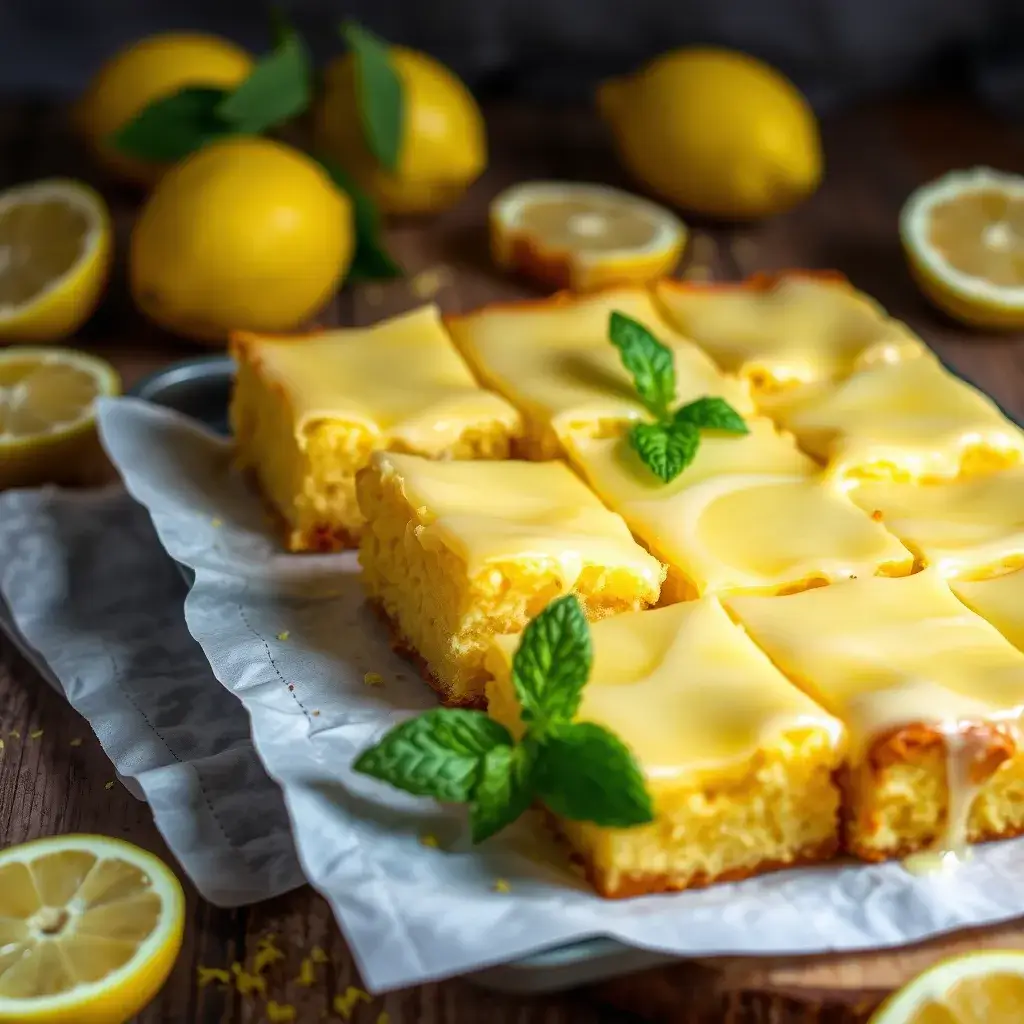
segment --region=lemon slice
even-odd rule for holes
[[[1024,1019],[1024,951],[984,951],[956,957],[940,962],[917,977],[883,1004],[871,1018],[869,1024],[1017,1024]]]
[[[184,921],[184,894],[175,876],[158,858],[124,841],[89,835],[70,835],[38,840],[0,852],[0,1021],[28,1024],[123,1024],[152,1000],[170,973],[181,945]]]
[[[120,380],[114,368],[104,361],[77,351],[57,348],[12,347],[0,350],[0,488],[48,483],[75,483],[88,481],[100,452],[94,424],[94,404],[97,397],[120,393]]]
[[[912,271],[924,293],[942,310],[968,325],[1009,329],[1024,326],[1024,177],[980,168],[969,171],[956,171],[918,189],[906,202],[900,216],[901,239]]]
[[[673,213],[652,202],[608,186],[563,182],[525,182],[508,189],[493,200],[490,209],[491,250],[494,260],[501,269],[522,273],[552,287],[584,292],[610,285],[647,282],[671,272],[679,258],[686,241],[686,227]]]
[[[107,279],[112,248],[112,234],[109,214],[102,198],[92,188],[71,180],[49,179],[0,192],[0,340],[53,341],[73,333],[93,312]]]

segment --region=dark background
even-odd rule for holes
[[[352,16],[390,39],[429,51],[456,70],[477,93],[564,99],[583,99],[601,77],[631,69],[646,59],[671,47],[692,43],[728,45],[760,56],[789,74],[821,112],[878,93],[915,87],[970,89],[1000,112],[1024,116],[1024,0],[347,0],[292,0],[281,4],[304,33],[320,59],[338,51],[337,23]],[[68,95],[77,92],[100,61],[123,44],[153,32],[175,29],[205,30],[227,35],[257,52],[268,48],[266,5],[248,0],[0,0],[0,94]]]

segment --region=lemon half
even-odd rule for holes
[[[674,214],[654,203],[609,186],[564,182],[523,182],[501,193],[490,206],[491,253],[500,268],[525,274],[553,287],[587,291],[615,284],[645,283],[671,272],[678,260],[686,240],[686,228]]]
[[[0,192],[0,340],[53,341],[73,333],[92,314],[107,281],[112,248],[112,233],[109,213],[103,199],[90,187],[69,179],[47,179]]]
[[[123,1024],[152,1000],[170,973],[181,946],[185,911],[184,894],[174,874],[156,857],[124,841],[89,835],[70,835],[38,840],[0,852],[0,1021],[22,1024]]]
[[[900,235],[913,275],[924,292],[939,308],[968,325],[1010,329],[1024,326],[1024,177],[983,168],[952,172],[916,190],[905,203],[900,218]]]
[[[1024,951],[985,951],[946,959],[921,974],[883,1004],[871,1018],[870,1024],[1017,1024],[1024,1019]]]

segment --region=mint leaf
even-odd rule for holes
[[[496,747],[512,745],[512,738],[505,728],[482,712],[439,708],[405,721],[388,732],[377,744],[363,752],[354,763],[354,770],[381,780],[414,795],[431,797],[444,802],[467,802],[472,799],[482,774],[486,755]]]
[[[650,412],[659,419],[667,419],[676,394],[676,383],[673,352],[664,345],[642,324],[617,311],[612,311],[609,322],[609,337],[613,344],[619,349],[623,364],[632,376],[637,393]]]
[[[258,61],[250,74],[221,103],[217,109],[218,115],[231,124],[235,131],[244,134],[260,134],[304,112],[310,104],[312,89],[311,63],[307,48],[298,33],[285,22],[279,11],[273,22],[277,39],[274,51]]]
[[[355,66],[355,83],[363,132],[370,151],[385,169],[394,172],[397,168],[405,113],[402,83],[392,63],[388,43],[351,20],[341,27],[342,36],[352,50]]]
[[[485,755],[479,780],[470,809],[472,841],[478,843],[495,834],[520,817],[531,804],[534,794],[534,773],[536,748],[528,739],[513,747],[497,746]]]
[[[589,676],[592,660],[592,650],[588,624],[576,596],[571,594],[556,599],[527,624],[513,659],[512,679],[522,710],[522,719],[528,726],[535,722],[543,728],[550,722],[569,722],[578,710],[582,690]]]
[[[321,157],[320,162],[337,186],[348,195],[352,203],[356,245],[353,261],[348,274],[348,280],[385,279],[403,277],[403,271],[386,250],[381,237],[382,230],[379,212],[371,199],[339,165]]]
[[[558,727],[546,736],[540,750],[537,769],[537,791],[547,807],[556,814],[571,820],[588,821],[604,827],[626,828],[651,822],[654,818],[653,804],[646,788],[643,774],[629,749],[610,731],[595,723],[579,722]]]
[[[677,421],[662,424],[636,423],[631,429],[629,435],[630,442],[645,465],[665,483],[672,481],[692,462],[699,446],[700,436],[697,427],[689,423]]]
[[[147,161],[164,162],[178,161],[216,138],[233,133],[236,129],[219,114],[220,107],[229,94],[223,89],[199,87],[189,87],[152,102],[111,136],[111,142],[116,149],[129,156]]]
[[[673,416],[675,423],[688,423],[700,428],[738,434],[749,434],[749,429],[743,417],[722,397],[704,396],[680,407]]]

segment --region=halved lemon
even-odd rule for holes
[[[1017,1024],[1024,1019],[1024,951],[984,951],[960,956],[940,962],[917,977],[883,1004],[871,1018],[869,1024]]]
[[[124,1024],[154,998],[170,973],[181,946],[184,924],[185,898],[175,875],[156,856],[120,840],[90,835],[67,835],[35,841],[0,852],[0,1021],[24,1024]]]
[[[927,296],[944,312],[971,326],[1010,329],[1024,326],[1024,177],[982,168],[967,171],[954,171],[916,190],[905,203],[900,218],[901,239],[914,277]]]
[[[90,483],[100,450],[95,431],[94,407],[97,397],[117,395],[120,391],[120,379],[115,369],[104,360],[73,350],[45,347],[12,347],[0,350],[0,488],[48,483]]]
[[[683,222],[668,210],[652,202],[608,186],[566,182],[524,182],[508,189],[494,199],[490,208],[491,249],[494,260],[501,269],[522,273],[548,286],[584,292],[615,284],[643,283],[665,275],[675,267],[685,245],[687,233]]]
[[[48,179],[0,192],[0,340],[53,341],[70,335],[91,315],[97,304],[107,280],[112,253],[112,233],[109,213],[101,196],[84,184],[66,179]]]

